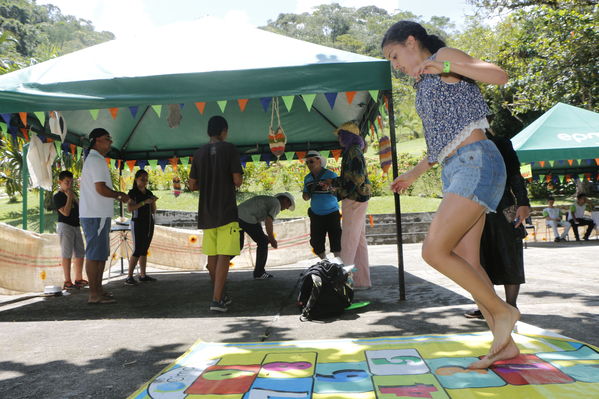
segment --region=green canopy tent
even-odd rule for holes
[[[364,135],[378,114],[385,96],[389,107],[392,149],[396,147],[389,62],[297,40],[253,28],[224,25],[214,18],[172,25],[146,34],[140,38],[110,41],[23,69],[0,77],[0,113],[10,129],[26,128],[56,139],[49,131],[48,111],[61,111],[68,129],[64,142],[81,146],[87,145],[87,135],[93,127],[104,127],[112,133],[113,145],[109,157],[126,160],[164,159],[189,156],[208,139],[205,133],[208,119],[214,114],[221,114],[229,121],[230,139],[243,154],[263,154],[264,159],[269,158],[268,132],[274,103],[279,103],[281,124],[287,136],[286,151],[298,151],[339,148],[332,131],[339,125],[350,120],[356,121]],[[405,298],[399,198],[396,194],[400,295],[401,300]],[[397,173],[396,152],[392,151],[394,177]]]

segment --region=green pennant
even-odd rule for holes
[[[151,105],[152,108],[160,119],[161,116],[161,113],[162,105]]]
[[[545,177],[547,176],[543,175],[539,175],[539,180],[540,182],[544,182],[545,181]]]
[[[40,122],[41,126],[43,127],[45,124],[46,117],[45,116],[45,112],[34,112],[34,113]]]
[[[58,156],[61,157],[62,152],[61,147],[61,143],[58,141],[54,141],[55,148]]]
[[[289,95],[291,96],[282,96],[282,99],[289,113],[291,111],[292,107],[295,97],[294,95]]]
[[[579,174],[578,177],[580,181],[584,181],[584,174]]]
[[[76,148],[77,157],[80,158],[81,158],[82,151],[82,147],[78,146]]]
[[[316,95],[317,94],[303,94],[302,97],[307,107],[308,111],[310,111],[313,103],[315,99]]]
[[[151,168],[154,169],[156,168],[158,164],[158,160],[156,159],[151,159],[149,160],[148,161],[148,162]]]
[[[7,126],[6,123],[2,122],[0,122],[0,128],[2,131],[2,132],[6,134],[8,129],[7,130]]]
[[[110,159],[110,167],[111,169],[115,169],[116,165],[116,163],[115,159]]]
[[[372,97],[375,101],[378,101],[378,98],[379,90],[369,90],[369,92]]]
[[[553,167],[555,163],[555,160],[552,160],[548,161],[548,162],[551,168],[552,167]]]
[[[252,161],[255,162],[260,162],[260,160],[261,154],[253,154],[252,156],[251,154]]]
[[[217,101],[217,103],[220,108],[222,113],[224,113],[227,104],[227,100],[220,100],[222,101]]]
[[[99,112],[99,109],[90,109],[89,111],[91,115],[93,120],[97,120]]]
[[[181,158],[180,159],[181,163],[183,166],[187,166],[189,163],[189,157],[183,157]]]
[[[566,175],[558,175],[558,181],[563,182],[561,183],[566,183]]]
[[[322,151],[321,154],[324,158],[329,158],[330,156],[330,150],[324,150],[326,151]]]
[[[296,154],[292,151],[288,152],[285,152],[286,160],[290,161],[293,160],[294,154]]]

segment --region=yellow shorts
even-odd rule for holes
[[[223,255],[227,255],[236,256],[240,254],[240,230],[238,222],[237,221],[215,228],[203,230],[203,241],[202,243],[203,253],[208,256]]]

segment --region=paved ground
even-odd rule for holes
[[[0,396],[8,398],[124,398],[178,357],[197,340],[228,342],[367,337],[480,331],[486,328],[482,321],[465,319],[462,314],[473,306],[463,290],[424,264],[420,257],[420,244],[408,244],[403,247],[406,269],[407,301],[398,302],[397,273],[397,252],[395,246],[370,246],[374,289],[357,292],[356,300],[370,300],[373,304],[358,311],[348,312],[338,320],[325,323],[299,322],[294,289],[301,270],[311,264],[311,260],[272,271],[277,278],[267,281],[253,281],[249,271],[231,271],[229,287],[235,301],[229,313],[214,315],[207,310],[207,302],[210,296],[209,279],[206,273],[163,273],[155,275],[161,280],[136,287],[124,287],[122,276],[107,281],[106,286],[118,299],[118,305],[87,306],[85,291],[65,297],[21,299],[1,297],[0,312]],[[599,346],[599,240],[579,243],[531,243],[525,251],[528,283],[523,286],[519,302],[524,322]]]

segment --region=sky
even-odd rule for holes
[[[36,4],[52,4],[60,8],[62,13],[91,21],[97,31],[107,30],[115,34],[117,38],[135,36],[138,32],[181,21],[188,21],[210,16],[224,19],[230,22],[255,26],[265,26],[269,20],[275,20],[280,13],[294,13],[311,12],[315,5],[336,2],[343,6],[357,8],[368,5],[374,5],[392,12],[397,10],[410,11],[427,19],[433,16],[447,16],[459,26],[463,23],[464,14],[473,14],[473,8],[467,4],[465,0],[337,0],[333,1],[323,0],[154,0],[37,0]]]

